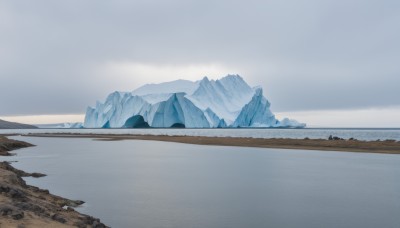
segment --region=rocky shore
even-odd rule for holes
[[[47,227],[51,228],[66,227],[73,227],[86,228],[91,227],[100,228],[107,227],[96,218],[76,212],[74,208],[84,203],[83,201],[75,200],[70,200],[56,195],[50,194],[48,190],[44,190],[36,187],[27,185],[21,177],[31,177],[38,178],[46,175],[38,173],[28,173],[17,169],[11,166],[9,162],[0,162],[0,227],[14,227],[18,228],[31,227]],[[13,140],[0,136],[0,155],[8,156],[12,155],[9,151],[21,148],[32,146],[31,144],[24,142]]]
[[[10,151],[26,147],[35,146],[29,143],[15,140],[9,139],[8,138],[4,136],[0,136],[0,156],[9,156],[13,155],[8,151]]]

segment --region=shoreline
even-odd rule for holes
[[[86,228],[88,227],[103,228],[107,227],[96,218],[76,212],[75,208],[85,203],[79,200],[72,200],[51,194],[48,190],[41,189],[34,186],[27,185],[22,177],[28,177],[39,178],[47,175],[39,173],[28,173],[13,167],[10,162],[4,161],[0,165],[0,227],[16,227],[20,228],[29,227],[47,227],[51,228],[72,227]],[[0,135],[0,156],[12,156],[13,154],[9,152],[17,149],[35,146],[25,142],[9,139]]]
[[[275,138],[271,139],[251,138],[225,137],[184,136],[167,136],[161,135],[157,136],[153,135],[123,135],[101,134],[80,134],[74,133],[70,134],[60,133],[47,133],[43,134],[38,133],[34,134],[21,135],[23,136],[34,137],[50,137],[73,138],[92,138],[98,140],[142,140],[159,141],[180,143],[200,145],[227,146],[248,147],[286,149],[305,150],[333,151],[346,152],[376,153],[383,154],[400,154],[400,141],[391,140],[379,141],[362,141],[353,139],[351,140],[346,140],[335,137],[331,140],[325,139],[295,139]]]

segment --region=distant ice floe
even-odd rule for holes
[[[83,128],[83,123],[77,122],[75,123],[64,123],[57,125],[56,125],[50,128]]]

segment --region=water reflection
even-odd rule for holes
[[[18,151],[18,156],[5,159],[18,160],[15,166],[28,171],[36,171],[48,174],[44,179],[28,179],[29,184],[49,189],[53,193],[74,199],[82,199],[88,203],[79,211],[101,218],[103,222],[114,227],[238,227],[302,227],[306,228],[335,227],[400,227],[400,156],[394,155],[267,149],[206,146],[146,141],[95,141],[87,139],[41,138],[14,137],[39,146]]]

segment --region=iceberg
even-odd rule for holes
[[[79,122],[72,123],[66,122],[68,123],[64,123],[54,126],[54,128],[83,128],[83,123]]]
[[[286,118],[281,121],[277,120],[271,111],[269,101],[264,97],[262,88],[258,87],[251,88],[239,75],[229,75],[218,80],[211,80],[206,77],[198,81],[179,80],[163,83],[145,85],[131,92],[113,92],[106,99],[104,103],[98,101],[95,107],[88,107],[83,126],[85,128],[186,128],[238,128],[269,127],[302,128],[306,125]]]
[[[243,107],[239,115],[233,124],[233,127],[274,127],[278,122],[273,114],[270,110],[270,104],[267,99],[263,96],[263,92],[261,88],[257,88],[254,95],[248,104]]]

